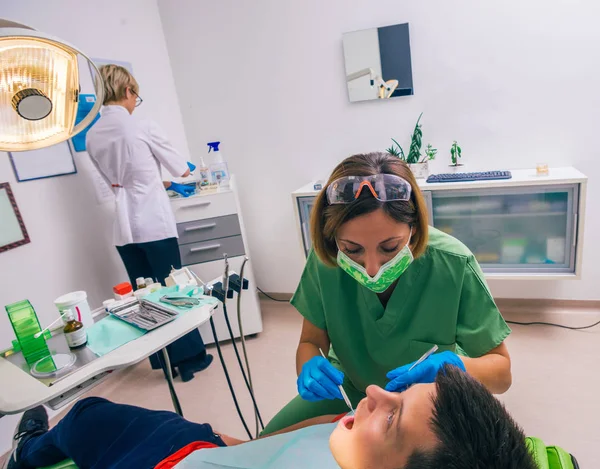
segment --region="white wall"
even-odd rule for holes
[[[112,206],[97,206],[90,175],[91,165],[86,152],[75,155],[78,174],[36,181],[17,183],[7,155],[0,152],[0,182],[10,182],[31,239],[31,243],[0,255],[0,306],[26,298],[30,300],[38,312],[42,323],[46,324],[57,315],[52,301],[61,294],[80,289],[87,291],[91,307],[101,306],[101,300],[112,296],[111,286],[128,278],[112,243]],[[136,112],[154,118],[171,138],[175,146],[188,156],[187,144],[157,6],[153,1],[141,0],[90,2],[71,0],[20,0],[16,2],[3,2],[0,16],[20,22],[68,41],[92,57],[128,61],[132,63],[144,102]],[[9,434],[16,419],[2,418],[0,422],[0,454],[10,446]],[[0,311],[0,350],[9,345],[14,336],[5,314]]]
[[[600,290],[595,288],[600,271],[600,248],[595,241],[600,234],[600,221],[593,216],[600,209],[599,149],[595,138],[600,120],[600,94],[598,90],[600,29],[596,26],[600,5],[595,2],[556,0],[550,5],[542,0],[493,2],[470,0],[413,2],[348,0],[278,2],[267,0],[240,2],[232,0],[178,1],[158,0],[191,151],[203,153],[207,140],[220,139],[232,170],[237,174],[258,284],[267,291],[293,292],[303,266],[293,216],[290,192],[316,178],[326,176],[340,159],[356,152],[386,148],[392,136],[406,143],[419,113],[424,110],[424,144],[431,142],[442,151],[434,169],[444,171],[452,140],[459,139],[470,170],[532,167],[540,160],[553,166],[574,165],[590,177],[582,281],[492,282],[496,296],[600,299]],[[403,22],[410,23],[415,96],[383,102],[349,104],[344,79],[342,33]]]

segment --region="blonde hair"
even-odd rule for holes
[[[420,189],[414,176],[408,165],[398,158],[379,152],[374,153],[354,155],[341,162],[332,173],[327,184],[318,195],[311,213],[310,228],[313,249],[322,262],[330,266],[335,266],[338,248],[335,239],[338,229],[346,222],[361,215],[369,213],[381,208],[389,216],[400,223],[406,223],[413,227],[415,231],[411,238],[411,250],[415,259],[426,251],[428,239],[428,218],[426,204]],[[412,189],[409,201],[403,201],[381,202],[371,196],[361,197],[351,204],[328,205],[326,190],[337,179],[348,176],[367,176],[376,174],[391,174],[401,177],[409,183]]]
[[[139,94],[139,85],[131,73],[125,68],[121,66],[113,64],[108,64],[100,67],[99,70],[104,83],[104,99],[103,104],[107,104],[121,101],[127,97],[126,90],[128,88],[132,89],[135,94]]]

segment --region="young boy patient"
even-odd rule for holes
[[[403,393],[390,393],[376,386],[367,387],[367,397],[359,403],[354,416],[343,416],[329,436],[329,446],[333,457],[341,469],[393,469],[438,468],[537,469],[526,448],[524,434],[505,409],[481,384],[456,368],[448,365],[437,376],[435,383],[414,385]],[[13,450],[3,469],[21,469],[40,468],[71,458],[79,468],[144,468],[167,469],[194,456],[195,451],[211,451],[207,448],[242,445],[257,445],[261,442],[245,442],[214,432],[210,425],[190,422],[172,412],[149,410],[92,397],[79,401],[52,430],[48,430],[48,418],[42,406],[25,412],[14,437]],[[337,418],[332,415],[309,420],[283,431],[288,432],[312,425],[330,423]],[[299,461],[298,467],[316,467],[309,450],[293,457],[307,457],[306,465]]]

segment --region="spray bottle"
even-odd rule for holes
[[[224,160],[222,154],[219,149],[220,141],[210,142],[207,144],[209,148],[208,153],[213,152],[213,164],[209,165],[212,178],[212,181],[218,184],[219,190],[228,190],[230,186],[230,176],[227,164]]]

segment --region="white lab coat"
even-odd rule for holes
[[[161,178],[160,167],[161,163],[174,177],[182,176],[188,169],[186,161],[172,146],[154,121],[137,119],[120,105],[110,105],[103,108],[100,120],[91,128],[86,137],[86,148],[93,162],[115,194],[114,244],[118,246],[134,243],[142,243],[177,237],[176,222]]]

